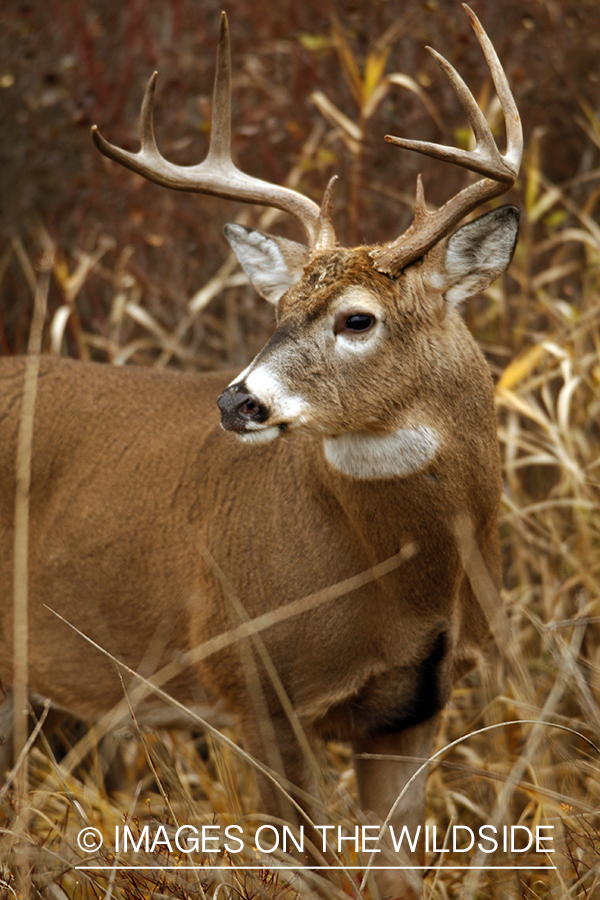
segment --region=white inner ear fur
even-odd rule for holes
[[[441,442],[439,434],[433,429],[427,426],[420,425],[413,428],[400,428],[392,434],[380,435],[365,433],[349,433],[339,437],[326,439],[324,445],[326,458],[332,466],[344,474],[357,479],[371,479],[404,477],[415,473],[426,467],[435,456]]]
[[[276,304],[281,296],[294,284],[298,281],[308,258],[307,248],[287,239],[273,236],[235,224],[229,224],[224,227],[224,234],[248,277],[259,294],[269,302]]]
[[[429,254],[423,274],[425,286],[443,292],[446,301],[453,307],[489,286],[509,265],[514,249],[518,228],[518,211],[513,207],[501,207],[466,224],[437,247]]]

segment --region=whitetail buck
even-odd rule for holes
[[[474,14],[466,8],[505,113],[508,150],[502,156],[472,95],[448,61],[431,51],[457,94],[475,133],[476,148],[470,152],[389,136],[396,145],[460,165],[483,176],[435,211],[427,208],[419,178],[413,225],[389,244],[344,249],[337,245],[330,218],[330,190],[321,207],[294,191],[243,175],[230,160],[230,66],[227,24],[223,15],[216,73],[213,128],[208,156],[200,166],[180,167],[167,162],[156,148],[151,117],[156,77],[151,78],[141,109],[141,150],[136,155],[110,145],[94,130],[94,142],[104,154],[161,185],[275,207],[293,215],[305,226],[308,247],[236,225],[226,226],[226,236],[259,293],[277,306],[277,331],[242,375],[196,375],[41,358],[37,385],[30,499],[29,680],[31,691],[84,718],[96,719],[123,698],[114,664],[54,614],[53,610],[127,666],[146,674],[191,658],[183,654],[210,642],[166,687],[171,695],[191,708],[218,699],[237,717],[246,750],[296,788],[306,810],[317,790],[301,737],[348,740],[355,753],[360,804],[371,821],[383,821],[410,775],[430,753],[437,720],[456,679],[477,663],[489,630],[456,548],[455,522],[468,519],[480,554],[496,586],[501,582],[497,519],[501,484],[492,383],[487,364],[456,309],[460,301],[485,288],[507,268],[518,230],[518,211],[509,205],[454,229],[472,209],[510,189],[517,177],[522,153],[521,121],[497,55]],[[1,509],[2,683],[10,686],[15,455],[25,360],[3,359],[0,368],[2,505]],[[417,779],[393,814],[392,825],[407,825],[412,835],[424,817],[425,779]],[[419,879],[392,867],[375,878],[381,897],[416,896]],[[260,778],[265,813],[289,813],[272,781]],[[248,640],[247,617],[254,620],[262,644]],[[326,589],[354,576],[345,590],[327,596]],[[421,841],[411,861],[421,866],[424,852]]]

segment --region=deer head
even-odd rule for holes
[[[277,307],[277,330],[258,356],[219,398],[222,426],[246,442],[265,442],[296,428],[324,436],[328,460],[349,474],[378,477],[387,472],[386,463],[365,468],[359,461],[365,453],[385,458],[389,442],[408,442],[405,455],[417,465],[434,453],[444,433],[438,416],[439,400],[429,405],[427,395],[444,395],[445,358],[455,358],[462,331],[455,308],[464,299],[488,286],[510,263],[518,228],[518,209],[503,206],[455,230],[460,221],[481,204],[510,189],[519,171],[523,143],[520,119],[504,73],[492,45],[473,12],[464,6],[486,59],[506,120],[507,150],[500,154],[488,125],[473,96],[455,69],[435,51],[428,48],[448,79],[468,117],[477,142],[473,152],[387,135],[388,142],[464,167],[483,176],[437,209],[428,209],[419,175],[413,224],[389,244],[348,249],[338,248],[331,220],[331,179],[320,207],[300,193],[247,176],[234,167],[230,152],[230,58],[227,19],[223,13],[215,79],[213,128],[207,158],[198,166],[180,167],[163,159],[155,143],[152,119],[156,74],[151,78],[141,109],[141,150],[135,155],[107,143],[94,128],[94,142],[104,154],[163,186],[276,207],[298,218],[306,231],[308,246],[233,224],[225,227],[226,237],[258,292]]]

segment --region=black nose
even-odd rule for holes
[[[247,425],[252,422],[259,423],[265,422],[269,414],[268,409],[253,396],[245,391],[242,384],[229,386],[218,398],[218,406],[221,412],[221,424],[224,429],[240,433],[246,431]]]

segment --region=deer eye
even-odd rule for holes
[[[335,333],[338,334],[342,332],[363,333],[369,330],[374,324],[376,320],[372,314],[359,312],[353,312],[351,313],[343,313],[336,319],[335,326]]]

